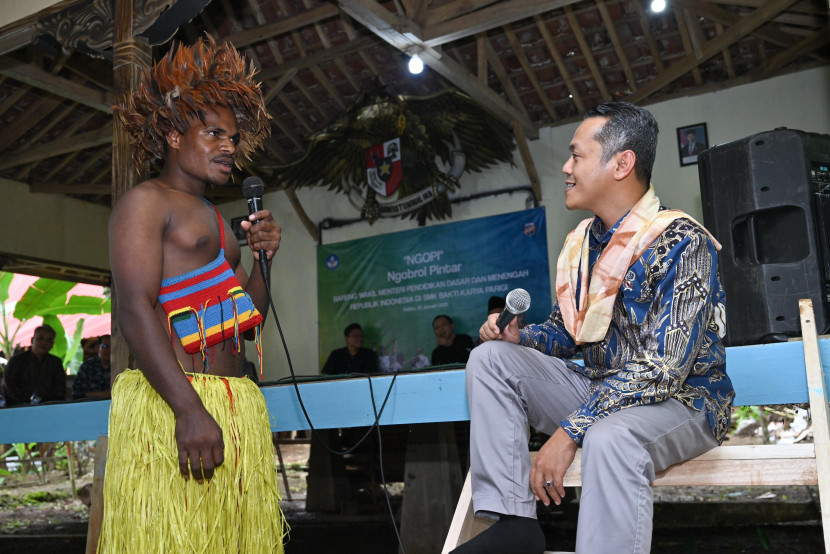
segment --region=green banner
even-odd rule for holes
[[[320,361],[321,368],[332,349],[345,347],[343,329],[354,321],[363,327],[366,337],[366,347],[380,351],[381,347],[398,362],[395,367],[403,370],[416,365],[415,358],[422,352],[428,359],[436,344],[431,322],[436,315],[449,315],[455,323],[456,332],[476,337],[486,315],[490,296],[504,296],[513,288],[523,288],[531,294],[531,307],[526,316],[528,322],[544,321],[551,308],[549,267],[544,207],[529,210],[422,228],[318,247],[318,305]]]

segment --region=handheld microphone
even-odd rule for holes
[[[528,292],[520,288],[516,288],[508,293],[505,299],[505,308],[497,318],[496,324],[502,333],[513,318],[527,311],[530,306],[530,296]]]
[[[262,198],[264,191],[264,182],[258,177],[250,176],[244,179],[242,187],[244,196],[247,200],[249,215],[257,212],[263,209]],[[267,257],[264,250],[259,250],[259,263],[262,276],[266,284],[270,282],[269,270],[267,262]]]

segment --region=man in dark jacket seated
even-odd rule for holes
[[[434,318],[433,323],[433,329],[437,340],[438,346],[432,351],[431,358],[432,365],[440,365],[456,363],[466,363],[474,346],[472,338],[468,335],[455,333],[455,327],[452,319],[447,315],[439,315]]]
[[[352,323],[345,328],[344,335],[347,346],[332,351],[322,369],[322,373],[330,375],[357,373],[378,373],[379,367],[377,354],[373,351],[363,347],[365,337],[361,326],[357,323]]]
[[[63,401],[66,397],[66,376],[61,359],[49,353],[54,344],[56,334],[53,328],[47,325],[42,325],[36,329],[32,341],[31,349],[15,356],[9,362],[3,378],[2,392],[8,406],[24,404],[36,404],[49,401]]]

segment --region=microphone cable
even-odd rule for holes
[[[343,451],[339,451],[330,447],[320,435],[312,423],[301,396],[287,344],[271,295],[270,279],[266,280],[263,273],[264,282],[267,298],[286,356],[294,390],[304,416],[314,436],[324,447],[330,453],[341,456],[351,453],[363,443],[375,428],[377,429],[379,448],[379,466],[384,494],[388,511],[396,537],[401,554],[406,554],[394,516],[383,469],[382,442],[379,420],[385,408],[398,375],[394,374],[379,411],[377,408],[371,376],[367,374],[349,374],[353,376],[365,376],[369,385],[369,391],[375,418],[371,426],[355,445]],[[264,264],[260,263],[260,270],[267,262]]]

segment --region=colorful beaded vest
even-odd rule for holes
[[[159,299],[168,316],[168,332],[173,340],[172,326],[181,341],[185,351],[190,354],[201,352],[206,372],[210,366],[206,349],[231,338],[234,352],[238,351],[240,334],[256,327],[256,348],[261,358],[259,324],[264,320],[245,291],[225,258],[225,241],[224,224],[217,207],[210,205],[216,213],[220,232],[220,250],[216,259],[202,267],[162,281]]]

